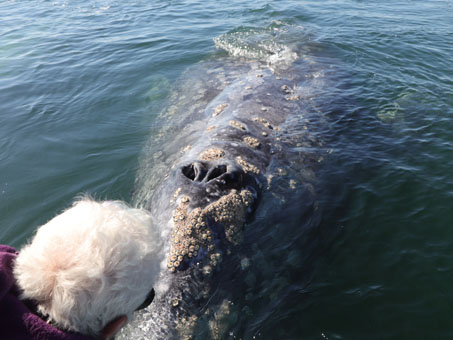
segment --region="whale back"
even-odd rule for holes
[[[247,320],[241,321],[239,315],[248,315],[250,301],[258,299],[251,292],[257,284],[257,277],[271,278],[280,271],[279,264],[266,259],[266,254],[275,252],[275,247],[282,247],[282,251],[320,221],[317,192],[317,172],[328,152],[323,139],[326,122],[320,103],[325,87],[324,71],[315,59],[287,52],[291,55],[291,62],[276,64],[234,56],[221,55],[196,65],[185,72],[170,97],[168,105],[156,120],[158,124],[145,150],[135,185],[134,199],[137,205],[149,209],[164,241],[163,253],[166,260],[162,265],[154,302],[146,309],[121,333],[120,338],[149,339],[174,338],[222,338],[232,329],[241,332]]]

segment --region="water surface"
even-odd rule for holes
[[[248,328],[241,334],[231,333],[230,338],[293,339],[445,339],[452,337],[453,230],[451,226],[453,195],[452,124],[453,88],[453,3],[449,1],[293,1],[131,1],[5,1],[0,4],[0,219],[0,242],[19,247],[33,234],[35,228],[69,205],[76,195],[86,192],[103,199],[124,199],[129,203],[143,148],[164,123],[156,118],[168,103],[172,92],[186,70],[206,59],[224,58],[226,53],[248,58],[266,58],[279,50],[279,38],[294,44],[302,41],[304,54],[323,61],[328,79],[341,83],[327,83],[323,112],[329,119],[329,141],[333,151],[324,175],[323,218],[316,236],[317,247],[307,250],[288,245],[289,251],[268,256],[274,267],[281,263],[292,272],[275,271],[275,281],[263,283],[259,288],[264,298],[247,307]],[[276,27],[298,27],[283,36],[269,33]],[[228,42],[227,53],[216,48],[221,38]],[[266,258],[263,245],[257,244],[256,251]]]

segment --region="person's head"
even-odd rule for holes
[[[117,330],[147,298],[159,273],[159,235],[153,234],[150,215],[145,210],[131,208],[119,201],[97,202],[89,198],[83,198],[68,209],[39,228],[31,243],[22,248],[15,262],[14,274],[24,299],[30,299],[37,303],[38,311],[49,318],[57,328],[94,336],[102,336],[103,332],[111,333]]]

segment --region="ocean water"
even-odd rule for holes
[[[44,1],[31,1],[4,1],[0,4],[0,242],[20,247],[40,225],[68,206],[77,194],[88,193],[103,199],[120,199],[130,202],[143,151],[165,124],[159,117],[188,71],[205,61],[230,57],[272,64],[277,59],[292,60],[287,46],[297,46],[298,56],[315,60],[322,66],[325,83],[322,111],[329,123],[327,140],[332,152],[322,175],[323,184],[322,218],[311,246],[295,249],[286,238],[274,239],[278,253],[265,254],[275,244],[257,245],[263,259],[272,259],[275,280],[262,282],[253,292],[264,297],[247,307],[245,329],[227,335],[236,339],[447,339],[453,338],[453,211],[453,122],[453,1],[431,1],[263,1]],[[307,245],[312,238],[299,242]]]

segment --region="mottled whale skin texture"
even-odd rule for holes
[[[123,338],[146,339],[224,339],[231,328],[240,329],[241,317],[231,320],[235,297],[245,295],[241,291],[246,263],[241,255],[254,241],[254,235],[264,234],[291,214],[296,218],[307,215],[313,220],[317,210],[316,189],[316,171],[322,159],[322,143],[318,132],[322,122],[314,104],[316,91],[323,83],[314,62],[300,61],[280,70],[255,62],[241,62],[227,59],[207,62],[185,75],[168,108],[159,118],[163,129],[155,132],[136,184],[135,200],[137,204],[150,210],[162,234],[165,253],[161,276],[158,281],[155,301],[123,331]]]

